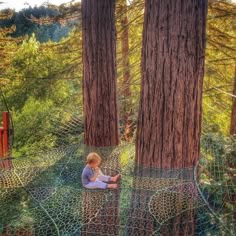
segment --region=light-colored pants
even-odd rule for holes
[[[110,180],[110,176],[107,176],[102,173],[100,169],[99,171],[99,174],[95,181],[94,182],[90,182],[86,185],[84,186],[85,188],[94,189],[106,189],[108,185],[107,183],[103,183],[105,182],[109,182]]]

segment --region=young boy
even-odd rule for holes
[[[82,175],[82,183],[85,188],[94,189],[102,189],[113,188],[117,188],[117,184],[109,184],[105,182],[116,182],[120,176],[118,173],[115,177],[106,176],[102,173],[99,167],[99,166],[101,162],[101,158],[98,154],[93,152],[94,153],[89,153],[89,155],[87,157],[87,164],[83,170]]]

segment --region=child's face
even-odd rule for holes
[[[90,163],[90,167],[96,169],[98,166],[99,168],[100,162],[101,161],[98,161]]]

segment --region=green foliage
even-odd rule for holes
[[[232,4],[227,1],[211,1],[209,4],[208,14],[207,37],[206,60],[206,65],[203,90],[203,130],[206,132],[221,132],[228,136],[229,132],[230,122],[231,122],[230,117],[232,106],[232,97],[234,81],[234,71],[236,60],[235,56],[236,44],[236,21],[234,16],[236,11],[236,5]]]
[[[13,117],[15,126],[14,129],[14,135],[15,135],[13,155],[16,156],[26,155],[30,155],[46,149],[53,146],[56,138],[49,132],[48,133],[45,131],[50,130],[51,126],[50,122],[50,118],[52,114],[54,105],[52,101],[48,100],[42,101],[37,100],[31,96],[25,103],[21,111],[17,111],[13,112]]]
[[[227,232],[227,227],[232,229],[232,225],[227,225],[227,222],[232,222],[230,211],[233,212],[233,200],[236,194],[235,189],[235,185],[234,174],[236,173],[235,156],[235,138],[227,138],[221,134],[211,133],[202,136],[201,145],[203,158],[201,159],[200,164],[202,170],[200,178],[200,185],[203,192],[204,196],[207,200],[211,209],[217,214],[218,218],[226,223],[226,228],[220,231],[221,235]]]
[[[8,90],[9,104],[11,108],[14,104],[14,108],[19,109],[23,106],[27,99],[32,96],[38,99],[50,99],[54,100],[58,104],[62,103],[67,96],[69,92],[69,87],[65,81],[61,80],[61,76],[60,71],[64,70],[67,62],[61,59],[60,55],[54,53],[52,48],[47,47],[43,48],[33,35],[29,40],[23,42],[14,56],[12,60],[12,65],[7,72],[7,77],[13,82],[5,89]]]
[[[6,19],[0,19],[0,28],[6,27],[10,27],[14,25],[16,26],[16,30],[9,35],[15,38],[27,35],[27,36],[31,36],[34,32],[35,33],[37,40],[41,42],[46,42],[50,40],[56,42],[60,41],[61,37],[66,37],[71,30],[71,27],[65,25],[63,26],[56,22],[52,22],[46,25],[42,25],[35,21],[43,17],[57,17],[60,13],[55,9],[48,8],[46,7],[43,6],[39,7],[33,7],[35,8],[30,7],[22,10],[18,12],[14,12],[10,18]],[[75,21],[73,24],[75,25]]]
[[[59,46],[53,43],[42,44],[36,40],[34,35],[25,41],[16,49],[15,53],[8,58],[9,64],[5,70],[4,78],[9,82],[5,84],[3,89],[8,106],[12,112],[14,127],[14,143],[13,156],[30,155],[54,146],[58,143],[58,135],[55,135],[55,131],[58,132],[57,121],[55,126],[53,119],[60,120],[61,123],[65,122],[69,122],[71,118],[65,110],[70,110],[77,106],[78,112],[81,112],[80,106],[83,98],[77,94],[81,92],[81,83],[79,79],[81,73],[79,65],[75,70],[76,62],[74,67],[71,62],[77,58],[77,52],[73,49],[79,46],[75,44],[70,48],[72,52],[68,50],[64,53],[68,48],[67,43],[69,39],[64,39]],[[0,105],[1,111],[6,110],[2,99]],[[68,142],[72,139],[68,133]],[[75,33],[70,36],[75,37]],[[71,76],[74,79],[70,80]]]

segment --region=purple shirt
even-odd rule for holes
[[[83,170],[82,175],[82,185],[84,186],[88,184],[90,182],[92,182],[90,180],[94,175],[95,174],[93,170],[87,165],[86,165]]]

